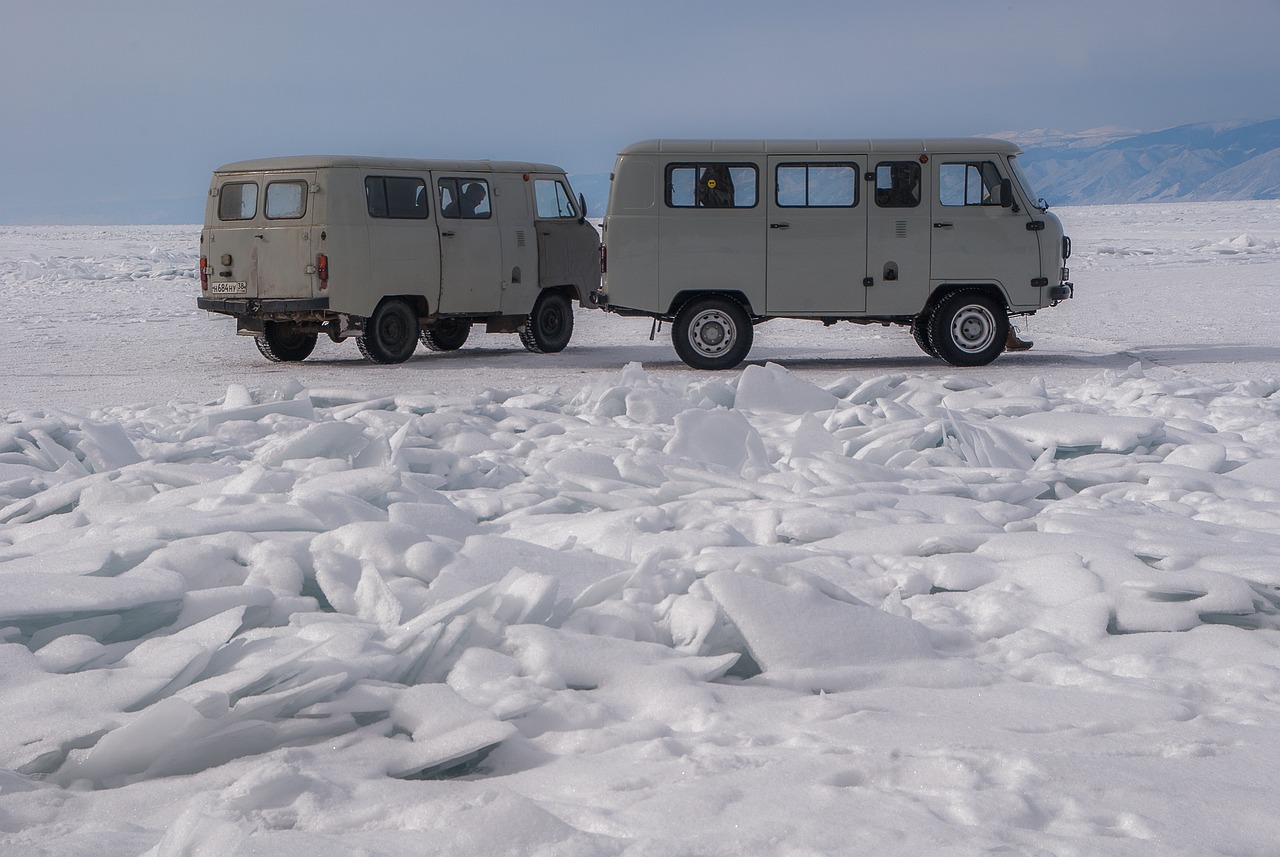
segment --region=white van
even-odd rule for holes
[[[261,354],[274,361],[299,361],[310,355],[320,332],[337,341],[356,337],[361,353],[374,362],[389,364],[406,361],[420,342],[437,352],[462,347],[473,324],[484,323],[488,332],[518,332],[525,347],[532,352],[559,352],[572,336],[574,302],[582,306],[599,283],[599,238],[562,169],[548,164],[323,156],[274,158],[233,163],[214,171],[200,242],[201,309],[236,317],[238,334],[254,336]]]
[[[1073,296],[1064,262],[1071,250],[1060,221],[1034,193],[1017,165],[1015,144],[992,139],[931,139],[921,140],[712,141],[656,140],[634,144],[617,155],[603,230],[603,283],[592,302],[613,312],[671,322],[673,343],[681,359],[694,368],[723,369],[739,365],[751,348],[754,324],[779,317],[909,326],[923,351],[957,366],[986,365],[1005,349],[1011,316],[1032,314]]]

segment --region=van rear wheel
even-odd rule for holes
[[[459,349],[467,341],[471,327],[471,322],[458,319],[444,319],[436,322],[433,326],[422,329],[419,337],[422,344],[430,350],[436,352],[450,351]]]
[[[378,364],[401,364],[410,357],[417,346],[420,330],[417,314],[407,302],[398,298],[384,300],[365,323],[363,334],[357,339],[358,348],[364,357]]]
[[[302,332],[297,325],[268,321],[264,325],[264,333],[255,337],[255,344],[262,355],[273,362],[296,362],[304,360],[312,353],[317,341],[317,334]]]
[[[746,358],[753,341],[753,328],[749,315],[741,304],[731,299],[713,296],[693,300],[683,306],[676,315],[672,329],[673,344],[682,361],[695,369],[718,370],[734,368]]]
[[[542,291],[520,332],[521,342],[527,350],[534,353],[558,353],[566,347],[572,336],[574,321],[572,304],[562,292]]]
[[[938,304],[929,317],[928,328],[928,341],[942,359],[955,366],[979,366],[988,364],[1004,351],[1009,327],[1008,313],[1002,303],[983,292],[974,290],[963,290],[949,295]]]

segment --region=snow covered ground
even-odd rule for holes
[[[1280,410],[1280,202],[1064,208],[1078,298],[1023,325],[1037,347],[976,370],[955,370],[921,355],[905,330],[777,322],[760,327],[749,366],[729,374],[692,373],[676,360],[665,331],[651,344],[648,323],[579,310],[574,341],[563,355],[530,356],[513,336],[477,334],[463,350],[379,368],[325,339],[305,364],[267,364],[229,322],[194,310],[195,227],[0,228],[0,292],[8,324],[0,392],[0,840],[8,855],[630,855],[1267,855],[1280,835]]]

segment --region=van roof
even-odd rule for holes
[[[544,172],[563,173],[562,168],[550,164],[531,162],[475,160],[423,159],[338,155],[294,155],[232,162],[217,168],[214,173],[226,173],[310,170],[328,168],[357,168],[421,171],[520,172]]]
[[[800,140],[769,139],[747,140],[683,139],[655,139],[638,142],[623,149],[620,154],[661,153],[701,154],[706,153],[729,154],[840,154],[877,153],[910,154],[933,153],[999,153],[1014,155],[1021,153],[1022,149],[1012,142],[990,138],[915,138],[911,139],[822,139]]]

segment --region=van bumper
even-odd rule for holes
[[[201,297],[196,300],[198,308],[212,312],[240,317],[264,317],[278,314],[324,312],[329,309],[329,298],[299,299],[214,299]]]

